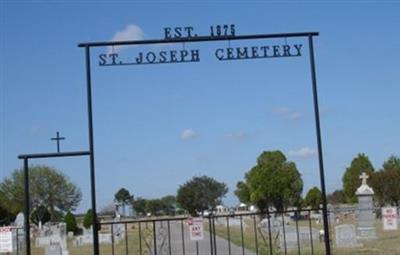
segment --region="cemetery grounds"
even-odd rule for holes
[[[330,225],[330,235],[332,250],[332,254],[354,255],[374,255],[378,254],[391,255],[400,255],[400,230],[392,231],[383,231],[382,220],[376,218],[375,223],[377,239],[364,242],[361,247],[351,248],[336,248],[334,231],[336,223]],[[139,235],[138,223],[129,223],[127,226],[127,237],[115,243],[113,248],[111,244],[100,244],[100,254],[107,255],[137,255],[148,254],[148,247],[151,243],[153,235],[150,221],[149,224],[141,223],[141,234]],[[229,238],[232,244],[241,247],[243,245],[246,250],[256,253],[256,238],[254,224],[256,222],[258,255],[269,255],[268,237],[262,235],[259,227],[260,217],[243,216],[243,241],[242,238],[241,227],[237,225],[230,225],[229,230]],[[313,254],[311,248],[310,241],[305,242],[300,242],[300,254],[311,254],[320,255],[325,254],[325,249],[323,241],[319,241],[319,236],[313,243]],[[69,255],[93,255],[93,250],[91,244],[79,246],[74,246],[72,237],[68,237],[67,242]],[[228,233],[226,225],[219,224],[215,224],[215,231],[217,236],[224,239],[228,240]],[[273,254],[288,254],[290,255],[299,254],[297,246],[293,247],[287,249],[286,253],[283,247],[280,249],[273,245]],[[34,241],[32,241],[32,255],[45,255],[45,249],[35,247]],[[356,224],[355,219],[349,217],[346,219],[342,219],[339,224]],[[309,227],[309,219],[305,220],[298,220],[298,227]],[[312,220],[311,227],[319,230],[324,228],[322,224]],[[224,247],[218,246],[218,254],[228,254],[228,247]],[[103,225],[99,233],[111,233],[109,225]],[[208,220],[204,220],[204,228],[207,232],[209,228]],[[295,226],[296,222],[292,220],[289,225]],[[277,244],[277,240],[273,240],[272,243]]]
[[[375,240],[364,241],[362,247],[348,248],[336,248],[334,230],[336,225],[343,224],[356,224],[356,220],[349,217],[338,224],[330,224],[330,237],[332,250],[332,254],[342,255],[381,255],[400,255],[400,229],[393,231],[383,231],[382,220],[376,218],[375,223],[377,239]],[[253,218],[244,218],[243,223],[244,227],[243,228],[243,243],[245,248],[254,252],[256,252],[256,238],[255,236]],[[257,230],[257,236],[258,254],[263,255],[269,254],[268,237],[262,235],[259,228]],[[241,230],[241,226],[230,226],[229,237],[231,242],[239,246],[242,246]],[[325,254],[325,247],[323,241],[313,241],[313,254],[317,255],[321,255]],[[312,254],[310,241],[306,242],[300,242],[300,254]],[[216,235],[223,238],[227,239],[228,235],[226,226],[216,225]],[[298,220],[298,227],[309,227],[309,219],[305,220]],[[311,224],[312,228],[323,229],[323,224],[312,220]],[[279,249],[273,244],[273,254],[285,254],[284,248]],[[297,245],[296,247],[288,248],[286,254],[299,254]],[[295,226],[295,221],[293,221],[288,224]],[[258,225],[260,221],[259,216],[256,219]],[[278,242],[273,240],[272,243],[276,243]],[[205,229],[209,229],[206,225]]]

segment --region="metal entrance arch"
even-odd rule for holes
[[[325,251],[327,255],[331,254],[327,205],[323,156],[320,122],[318,96],[315,63],[313,38],[320,34],[317,32],[303,32],[299,33],[260,34],[231,36],[202,36],[159,39],[132,41],[91,42],[81,43],[77,46],[85,49],[86,79],[88,103],[89,131],[89,143],[91,175],[94,179],[95,166],[94,168],[94,146],[92,112],[92,98],[91,93],[92,89],[91,74],[91,58],[90,49],[94,47],[116,46],[133,45],[162,44],[187,43],[198,42],[223,41],[244,40],[270,39],[283,38],[304,38],[308,39],[310,67],[312,87],[314,111],[315,125],[318,153],[319,168],[321,192],[322,192],[324,231]],[[94,245],[94,255],[99,255],[99,248],[97,228],[94,227],[93,237]],[[92,196],[92,207],[95,224],[97,218],[95,204],[95,197]],[[94,189],[94,182],[91,187]],[[92,190],[93,195],[96,190]]]

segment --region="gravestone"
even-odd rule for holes
[[[290,225],[291,221],[286,215],[282,221],[282,216],[278,216],[276,217],[271,217],[270,220],[271,233],[272,239],[282,251],[286,245],[286,250],[294,249],[298,247],[298,241],[301,243],[305,243],[308,245],[312,238],[313,242],[317,242],[319,238],[319,230],[315,228],[312,228],[300,226],[297,229],[296,226]],[[264,237],[268,237],[269,233],[268,228],[268,219],[263,219],[260,223],[260,229]]]
[[[373,211],[374,207],[373,202],[373,198],[374,192],[372,188],[367,185],[367,181],[368,175],[367,176],[364,171],[359,178],[362,179],[362,183],[360,187],[356,190],[356,195],[358,199],[358,215],[357,234],[357,238],[362,240],[363,239],[365,240],[376,239],[376,232],[374,224],[375,218]]]
[[[357,241],[356,230],[355,232],[355,227],[354,225],[346,224],[341,224],[343,225],[339,225],[335,226],[335,242],[337,247],[359,247],[360,245]]]
[[[69,253],[67,249],[67,244],[66,223],[58,223],[56,224],[46,224],[39,230],[39,234],[35,241],[35,247],[44,247],[46,252],[47,250],[51,255],[60,252],[59,254],[68,255]]]
[[[314,242],[318,240],[319,238],[319,230],[315,228],[303,227],[299,227],[299,236],[300,242],[310,242],[310,239],[314,240],[312,241]]]
[[[22,246],[23,246],[25,241],[24,234],[24,226],[25,220],[24,215],[21,211],[20,213],[18,213],[15,220],[11,225],[13,226],[12,235],[13,246],[13,250],[22,250]]]
[[[25,219],[24,215],[21,211],[20,213],[18,213],[14,222],[14,226],[23,228],[24,227]]]
[[[110,224],[109,229],[110,233],[99,233],[98,235],[98,239],[100,244],[112,244],[114,237],[114,244],[118,244],[120,241],[125,239],[125,228],[124,224],[113,224],[112,231],[111,230],[111,226]],[[83,234],[79,236],[76,236],[74,240],[73,241],[73,245],[75,246],[79,246],[92,245],[93,243],[93,235],[92,228],[88,229],[83,229]]]

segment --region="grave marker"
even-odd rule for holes
[[[339,225],[335,226],[335,236],[336,246],[339,247],[355,247],[360,246],[357,242],[355,227],[354,225],[345,224],[343,225]]]
[[[385,231],[396,230],[398,229],[397,220],[397,211],[396,207],[385,207],[383,208],[382,209],[383,227],[383,228]]]

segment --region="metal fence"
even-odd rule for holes
[[[311,210],[288,210],[283,212],[271,211],[264,213],[255,213],[243,212],[214,214],[201,217],[202,236],[195,236],[194,241],[191,235],[190,222],[195,220],[187,216],[144,218],[133,220],[102,222],[99,232],[100,255],[259,255],[286,254],[292,255],[309,254],[314,255],[325,254],[325,247],[322,217],[320,212]],[[393,231],[385,231],[382,225],[383,221],[381,213],[381,208],[365,209],[373,212],[373,225],[376,237],[372,240],[364,241],[357,239],[356,233],[360,224],[360,209],[352,207],[344,208],[331,208],[328,219],[330,228],[331,248],[333,254],[400,254],[400,229]],[[83,235],[67,238],[67,250],[69,255],[93,255],[93,248],[92,235]],[[13,255],[23,255],[23,229],[14,229],[17,242]],[[31,245],[32,255],[67,255],[62,252],[49,254],[45,247],[38,247]]]
[[[231,214],[216,214],[204,216],[202,226],[204,230],[202,240],[191,240],[188,217],[179,217],[144,219],[121,222],[107,222],[101,223],[100,238],[100,251],[114,255],[124,254],[129,255],[149,255],[208,254],[213,255],[222,254],[226,255],[279,254],[316,254],[315,250],[323,250],[323,235],[320,231],[323,227],[321,219],[318,223],[313,222],[313,212],[309,210],[293,210],[283,212],[251,213],[247,212]],[[101,233],[115,233],[116,228],[124,230],[120,232],[123,238],[112,235],[111,243],[107,245],[106,240],[102,240]],[[319,224],[319,230],[313,225]]]

